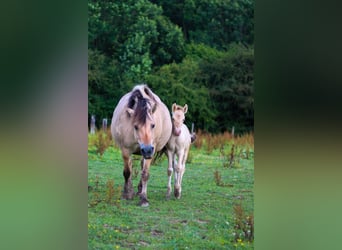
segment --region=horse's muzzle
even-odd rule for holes
[[[140,148],[142,156],[146,159],[151,159],[154,153],[154,149],[153,145],[149,144],[151,145],[140,144]]]

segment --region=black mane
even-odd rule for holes
[[[136,103],[139,99],[143,98],[143,97],[139,90],[135,90],[131,95],[128,101],[128,108],[134,109],[134,107]]]
[[[128,108],[134,109],[133,121],[136,123],[141,124],[145,124],[145,123],[150,111],[151,104],[149,100],[149,99],[143,97],[140,91],[139,90],[135,90],[131,95],[128,102]]]

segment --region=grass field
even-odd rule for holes
[[[167,187],[167,160],[165,156],[161,160],[150,168],[150,178],[148,184],[148,198],[150,203],[149,207],[138,207],[138,196],[129,201],[121,199],[121,192],[124,181],[122,173],[123,167],[120,150],[111,146],[101,156],[96,153],[95,146],[90,145],[88,149],[88,249],[253,249],[254,230],[253,213],[254,160],[252,155],[247,158],[240,155],[232,167],[224,167],[225,159],[222,155],[222,150],[215,149],[209,154],[203,147],[199,149],[192,145],[190,159],[191,163],[187,163],[182,185],[182,197],[178,200],[173,197],[169,200],[165,198]],[[135,191],[140,178],[140,160],[136,156],[133,164],[134,176],[133,183]]]

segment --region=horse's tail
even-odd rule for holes
[[[195,132],[194,131],[194,123],[192,123],[191,134],[191,143],[195,143],[193,142],[195,141],[197,137]]]
[[[195,141],[197,137],[195,133],[191,133],[191,137],[190,135],[191,139],[191,143],[195,143],[193,142]]]

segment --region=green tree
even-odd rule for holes
[[[253,44],[254,35],[253,31],[254,27],[254,0],[179,0],[175,1],[167,0],[153,0],[152,2],[157,4],[163,7],[165,15],[169,17],[171,21],[178,25],[182,28],[185,37],[188,42],[203,43],[210,46],[222,49],[232,42],[239,42],[250,45]]]
[[[131,89],[134,84],[143,82],[150,73],[153,67],[158,67],[164,64],[174,62],[180,62],[184,56],[184,41],[181,30],[162,14],[162,9],[148,0],[108,1],[91,0],[88,4],[88,14],[89,80],[89,117],[93,112],[102,117],[111,117],[114,108],[121,95]]]
[[[202,60],[199,67],[200,69],[197,80],[203,84],[209,89],[209,93],[214,103],[214,108],[218,111],[215,120],[219,121],[216,129],[223,132],[235,125],[236,132],[244,132],[249,130],[253,130],[254,122],[254,77],[253,73],[254,69],[254,54],[252,48],[246,48],[240,45],[233,45],[228,51],[208,60]]]
[[[149,1],[145,0],[130,0],[126,1],[93,1],[88,3],[89,47],[100,51],[107,56],[119,60],[123,74],[134,82],[138,81],[142,81],[151,70],[153,65],[158,66],[175,61],[180,62],[184,56],[184,40],[180,28],[171,23],[169,19],[162,15],[162,9]]]
[[[216,111],[212,108],[213,104],[211,98],[210,98],[208,89],[203,85],[199,85],[196,81],[196,76],[199,72],[199,68],[198,63],[191,59],[185,59],[182,63],[178,64],[174,63],[162,66],[162,67],[147,78],[149,84],[160,97],[161,95],[163,100],[171,111],[171,105],[175,102],[181,105],[188,104],[189,108],[186,118],[186,123],[190,129],[192,121],[197,127],[209,131],[214,131],[216,127],[216,120],[215,122]]]
[[[165,64],[174,63],[172,62],[180,63],[185,56],[185,43],[182,32],[181,28],[178,26],[173,24],[167,17],[163,16],[158,16],[156,22],[157,22],[158,40],[151,44],[151,55],[154,66],[161,66]]]
[[[99,118],[110,118],[117,101],[121,96],[127,89],[127,88],[120,79],[120,74],[119,70],[118,61],[112,60],[104,55],[100,51],[88,49],[88,114],[90,115],[95,114]],[[101,122],[97,119],[98,124]]]
[[[186,103],[190,106],[186,122],[189,127],[193,121],[198,128],[213,132],[220,132],[235,126],[235,131],[240,132],[253,129],[254,121],[254,113],[253,102],[254,86],[253,69],[254,65],[253,42],[253,33],[254,1],[250,0],[140,0],[115,1],[91,0],[88,3],[88,45],[89,49],[88,74],[89,86],[88,91],[89,107],[89,115],[96,114],[98,123],[103,118],[111,118],[115,106],[123,94],[129,91],[136,84],[145,82],[157,93],[170,109],[173,101],[182,105]]]

